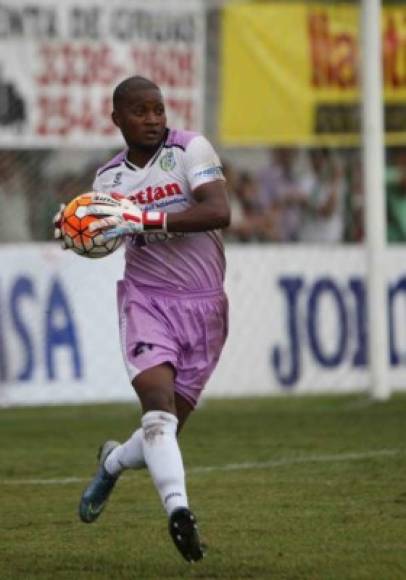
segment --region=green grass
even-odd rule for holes
[[[95,469],[95,450],[105,438],[125,439],[139,423],[138,409],[129,405],[110,405],[0,410],[0,580],[67,580],[173,578],[225,579],[354,580],[404,580],[406,576],[406,397],[398,395],[385,403],[371,404],[359,397],[262,398],[207,402],[195,413],[181,438],[192,508],[198,514],[201,532],[210,547],[206,560],[191,566],[181,560],[167,533],[165,515],[146,472],[125,473],[99,522],[84,526],[77,517],[77,503],[86,481]],[[84,481],[61,482],[74,476]]]

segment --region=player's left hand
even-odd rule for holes
[[[89,230],[93,232],[101,231],[104,239],[109,240],[118,237],[129,235],[139,234],[148,231],[166,231],[166,213],[158,211],[143,211],[136,205],[126,198],[113,194],[112,196],[117,203],[106,205],[99,201],[94,205],[92,204],[87,207],[87,214],[105,216],[89,225]]]

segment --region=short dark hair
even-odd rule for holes
[[[124,80],[115,87],[113,94],[113,107],[116,109],[119,104],[126,98],[130,92],[138,90],[145,90],[152,89],[160,91],[160,87],[150,80],[144,77],[140,76],[133,76]]]

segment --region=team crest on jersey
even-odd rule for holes
[[[171,149],[167,153],[160,158],[160,166],[163,171],[169,171],[173,169],[175,167],[176,163],[174,153]]]
[[[122,172],[117,172],[115,175],[112,185],[115,186],[120,185],[121,183]]]

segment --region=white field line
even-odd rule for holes
[[[188,475],[193,474],[247,470],[255,470],[268,469],[298,464],[339,462],[352,461],[361,461],[365,459],[384,457],[392,457],[398,455],[403,454],[403,451],[396,449],[383,449],[381,450],[323,455],[310,455],[298,457],[284,458],[261,462],[255,462],[233,463],[223,465],[192,467],[186,470]],[[5,479],[0,481],[0,485],[64,485],[89,482],[89,478],[75,477],[67,477],[69,478],[45,479],[29,479],[9,480]]]

